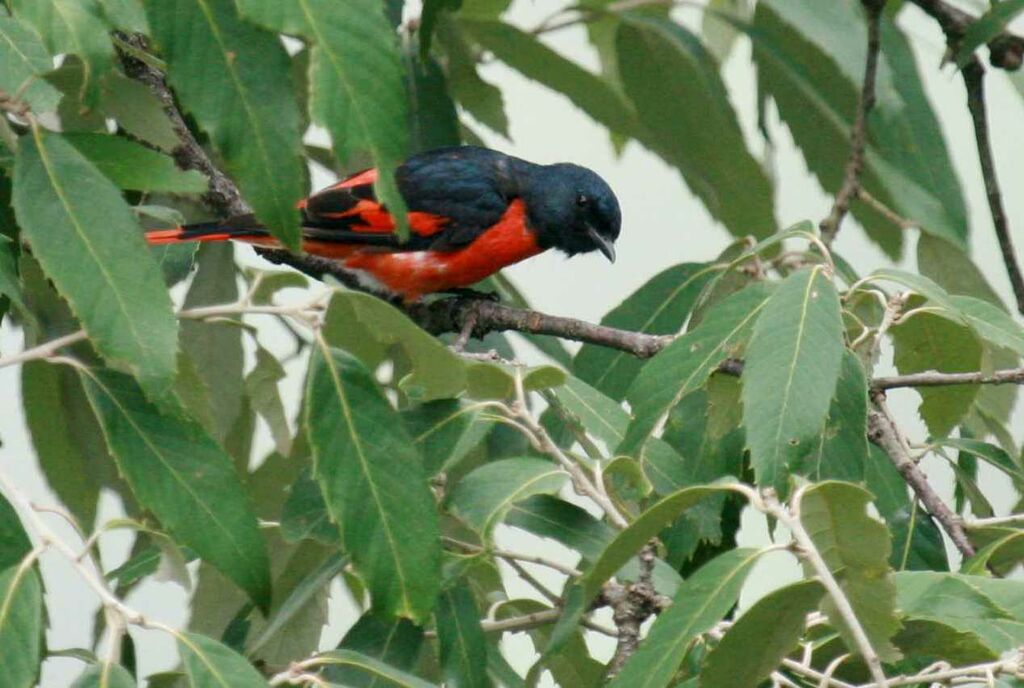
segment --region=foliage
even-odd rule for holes
[[[899,2],[875,18],[856,0],[710,0],[698,34],[661,2],[569,2],[538,27],[510,22],[508,0],[425,0],[421,20],[402,21],[402,0],[6,0],[0,11],[0,319],[25,337],[24,352],[3,351],[0,367],[19,365],[21,400],[39,468],[71,529],[57,534],[0,467],[0,685],[29,688],[53,659],[82,661],[75,686],[245,688],[268,685],[533,686],[546,679],[568,686],[852,686],[950,665],[948,680],[1024,673],[1020,660],[995,661],[1024,642],[1024,581],[1009,576],[1024,560],[1021,515],[996,516],[984,474],[1024,492],[1015,386],[1023,382],[1024,328],[971,258],[967,199],[922,80]],[[286,271],[239,269],[231,245],[146,248],[140,231],[249,207],[287,247],[299,247],[298,200],[307,193],[310,162],[337,171],[379,167],[378,193],[395,213],[403,208],[393,171],[412,151],[478,141],[477,127],[511,141],[504,91],[489,63],[497,62],[561,94],[606,131],[616,151],[639,145],[663,160],[735,241],[712,262],[679,262],[648,278],[600,320],[629,340],[613,346],[574,322],[559,334],[586,342],[579,348],[527,331],[535,366],[519,364],[505,335],[490,334],[482,346],[499,354],[468,353],[422,328],[416,309]],[[783,183],[771,170],[771,137],[784,127],[804,156],[810,175],[845,204],[868,238],[892,260],[861,278],[811,221],[780,227],[774,202]],[[55,551],[104,603],[91,648],[48,648],[44,632],[68,614],[47,601],[44,572]],[[150,579],[195,586],[185,629],[139,614],[124,600]],[[955,61],[969,66],[983,45],[996,46],[1023,3],[1004,0],[952,37]],[[724,61],[755,73],[761,141],[741,122],[721,73]],[[140,676],[131,633],[140,628],[168,634],[179,654],[172,671]],[[908,386],[929,436],[911,444],[887,412],[885,392]],[[584,67],[553,49],[548,33],[584,24],[600,68]],[[766,557],[794,559],[803,573],[753,600],[748,583]],[[331,590],[345,589],[360,615],[339,637],[324,632]],[[738,547],[742,509],[776,528],[774,546]],[[112,529],[130,534],[132,549],[116,566],[96,552]],[[953,500],[929,483],[920,467],[948,466],[956,484]],[[527,669],[501,640],[525,632],[536,651]],[[125,513],[98,523],[100,493],[117,495]],[[520,310],[531,305],[505,277],[489,284]],[[873,110],[861,82],[878,33]],[[330,134],[332,149],[303,144],[311,124]],[[529,534],[530,552],[505,549],[512,531]],[[895,267],[916,236],[916,272]],[[609,606],[614,629],[592,612]],[[851,157],[850,132],[865,138]]]

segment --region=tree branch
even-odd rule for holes
[[[657,594],[652,582],[652,576],[655,557],[655,544],[652,540],[638,554],[640,573],[637,581],[629,585],[606,587],[604,596],[613,609],[613,619],[618,629],[618,640],[615,652],[609,664],[607,679],[609,680],[618,674],[626,662],[636,651],[640,642],[640,629],[645,620],[659,609],[656,603]]]
[[[884,391],[889,389],[911,387],[926,387],[971,384],[1024,384],[1024,367],[1020,368],[998,370],[991,373],[976,372],[960,373],[945,373],[930,371],[899,376],[874,378],[871,383],[871,389],[878,391]]]
[[[872,395],[875,408],[869,409],[868,420],[868,439],[883,450],[926,508],[939,522],[957,548],[966,559],[976,553],[964,529],[962,519],[949,508],[936,493],[919,467],[912,457],[906,442],[888,411],[883,392],[876,392]]]
[[[1024,315],[1024,280],[1010,233],[1009,224],[1004,208],[994,162],[987,119],[987,110],[984,89],[985,69],[976,57],[972,57],[970,63],[963,68],[962,72],[967,94],[967,102],[971,115],[982,174],[994,227],[1010,282],[1016,299],[1018,311]]]
[[[819,224],[822,240],[827,245],[831,245],[848,210],[850,202],[856,198],[860,187],[860,177],[864,164],[864,150],[866,142],[868,115],[875,102],[875,86],[880,49],[880,16],[886,0],[861,0],[867,16],[867,51],[863,80],[855,120],[851,134],[851,152],[845,169],[843,182],[836,196],[829,216]]]
[[[937,21],[946,36],[950,52],[955,54],[964,35],[977,18],[942,0],[912,0],[912,2]],[[1020,68],[1024,54],[1024,39],[1004,30],[988,42],[990,53],[990,65],[1010,71]]]

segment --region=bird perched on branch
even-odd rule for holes
[[[374,194],[377,169],[361,171],[298,202],[302,215],[302,248],[307,253],[337,260],[369,289],[411,301],[429,293],[463,289],[508,266],[552,248],[571,256],[598,250],[614,262],[614,243],[620,232],[621,214],[616,197],[605,181],[591,170],[570,163],[539,165],[485,148],[467,146],[434,150],[413,156],[396,170],[397,186],[408,208],[409,239],[402,242],[395,231],[395,220]],[[280,246],[252,214],[223,220],[148,232],[146,236],[150,244],[235,240],[266,247]]]

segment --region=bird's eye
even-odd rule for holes
[[[585,207],[589,205],[591,199],[587,196],[582,194],[577,197],[576,202],[577,206],[581,207]]]

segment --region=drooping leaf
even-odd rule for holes
[[[259,607],[266,608],[270,600],[269,560],[251,506],[228,456],[198,423],[182,415],[162,412],[146,399],[139,388],[129,377],[109,371],[93,370],[82,374],[83,385],[104,432],[108,445],[133,493],[142,505],[153,513],[175,540],[189,547],[242,588]]]
[[[40,667],[43,631],[43,602],[41,584],[35,567],[16,564],[0,571],[0,683],[11,688],[32,688],[36,683]]]
[[[969,296],[951,296],[950,300],[974,332],[984,340],[995,346],[1007,348],[1019,355],[1024,355],[1024,328],[1003,309],[987,301]]]
[[[888,562],[891,545],[890,535],[884,524],[868,516],[866,509],[871,499],[870,493],[854,484],[828,481],[813,486],[804,492],[800,512],[800,519],[830,570],[835,574],[872,646],[885,661],[893,661],[899,658],[898,650],[889,642],[900,626],[895,610],[896,592]],[[850,631],[828,597],[823,608],[846,641],[852,652],[857,650]]]
[[[346,634],[338,649],[356,652],[365,657],[369,657],[401,671],[411,670],[419,654],[423,641],[423,630],[406,619],[386,619],[371,611],[362,616]],[[379,675],[371,668],[365,670],[358,664],[331,664],[324,667],[324,675],[333,682],[358,688],[377,688]]]
[[[919,272],[924,276],[936,282],[950,294],[972,296],[1006,309],[1001,299],[995,292],[988,281],[963,248],[942,238],[922,232],[918,239],[916,259]]]
[[[162,192],[184,194],[200,194],[206,192],[208,185],[207,178],[195,170],[184,171],[178,168],[174,160],[170,157],[123,137],[89,133],[65,134],[65,139],[70,143],[101,172],[119,188],[144,192]]]
[[[376,682],[378,680],[386,682],[382,685],[390,685],[402,688],[436,688],[435,684],[423,680],[410,673],[394,668],[377,659],[352,650],[339,649],[318,655],[326,666],[354,668],[372,676]]]
[[[743,417],[752,464],[759,484],[773,486],[783,491],[788,473],[796,458],[807,451],[811,441],[823,428],[841,371],[843,348],[843,333],[839,300],[834,284],[820,267],[801,270],[790,275],[767,302],[754,328],[746,354],[743,378]]]
[[[1024,484],[1024,472],[1010,456],[1002,448],[986,442],[969,438],[942,438],[937,440],[937,443],[961,451],[966,452],[988,463],[992,466],[1002,471],[1009,477],[1020,483]]]
[[[335,525],[331,523],[324,498],[319,486],[307,470],[302,473],[291,486],[280,516],[283,535],[288,542],[295,542],[310,537],[329,544],[337,542],[340,538]]]
[[[838,190],[849,151],[849,133],[854,121],[866,54],[866,27],[860,3],[843,1],[817,6],[773,0],[758,4],[749,34],[753,42],[759,88],[771,96],[811,169],[827,190]],[[936,117],[925,94],[910,45],[891,19],[883,15],[881,22],[882,50],[877,80],[878,99],[869,120],[864,172],[860,176],[867,192],[898,213],[921,224],[922,229],[964,247],[968,224],[964,198]],[[864,203],[854,202],[852,211],[873,240],[892,256],[899,255],[903,231]]]
[[[223,644],[211,638],[195,633],[185,633],[176,636],[178,647],[191,688],[265,688],[267,683],[257,670],[243,657]]]
[[[12,6],[15,16],[36,29],[51,54],[75,54],[82,60],[83,68],[82,96],[85,104],[91,106],[96,104],[101,82],[110,70],[114,53],[97,0],[13,0]]]
[[[423,457],[424,466],[429,476],[454,466],[480,443],[494,423],[482,417],[482,410],[453,399],[445,399],[425,403],[403,411],[402,418],[415,444]]]
[[[938,315],[926,312],[915,315],[890,329],[894,350],[894,364],[901,375],[932,370],[949,373],[977,371],[981,368],[982,347],[971,330]],[[916,388],[922,399],[918,412],[927,425],[930,433],[935,436],[946,436],[966,413],[978,394],[978,385]]]
[[[753,235],[764,238],[775,229],[772,189],[766,174],[748,150],[714,60],[696,36],[671,20],[639,15],[625,17],[618,31],[617,44],[618,67],[625,91],[634,104],[643,130],[639,140],[679,169],[690,189],[700,198],[711,214],[736,236]],[[701,102],[703,107],[693,108],[686,104]],[[651,72],[661,75],[659,79],[650,79]]]
[[[410,126],[411,140],[410,151],[414,153],[461,144],[458,116],[455,105],[448,93],[448,85],[444,73],[438,63],[431,58],[422,61],[412,53],[411,46],[406,48],[403,58],[409,92],[410,108]]]
[[[894,644],[907,656],[915,659],[922,668],[934,662],[943,661],[962,666],[992,661],[997,657],[997,653],[987,647],[977,635],[971,632],[960,631],[938,620],[909,618],[903,621],[903,626],[893,639]]]
[[[434,502],[421,461],[399,418],[364,366],[350,355],[337,349],[319,347],[314,351],[306,392],[305,425],[314,456],[315,475],[322,488],[331,517],[338,523],[346,549],[370,590],[375,610],[416,620],[424,619],[436,601],[439,583],[440,545]]]
[[[728,631],[722,640],[708,655],[700,675],[700,687],[705,688],[756,688],[795,646],[803,633],[806,615],[817,607],[824,594],[824,588],[817,580],[806,580],[777,589],[762,598],[739,618]]]
[[[505,520],[506,525],[517,527],[539,536],[549,538],[579,552],[584,561],[594,561],[614,536],[615,532],[610,526],[594,517],[584,509],[553,496],[541,494],[515,504],[510,508]]]
[[[262,346],[256,348],[256,364],[252,371],[245,377],[245,384],[252,407],[262,417],[269,427],[276,448],[279,453],[286,456],[290,454],[292,434],[288,424],[277,383],[285,377],[285,371],[275,357]]]
[[[625,454],[633,454],[641,449],[662,416],[684,396],[701,386],[722,361],[739,353],[770,295],[770,286],[766,283],[757,283],[726,299],[712,309],[698,326],[676,340],[645,364],[630,388],[627,397],[632,407],[634,418],[618,451]]]
[[[694,637],[708,630],[724,617],[736,603],[741,589],[760,552],[752,549],[734,549],[721,555],[702,567],[681,585],[671,607],[658,616],[638,650],[627,662],[609,686],[621,688],[651,688],[668,686],[682,661],[688,645]]]
[[[206,132],[223,159],[226,172],[237,181],[248,202],[268,229],[289,247],[299,248],[299,215],[294,205],[304,192],[304,170],[301,159],[300,117],[290,78],[290,61],[277,36],[242,20],[231,0],[145,0],[146,13],[153,37],[166,60],[169,80],[183,106]]]
[[[429,56],[434,32],[439,16],[446,11],[454,12],[459,9],[462,4],[462,0],[424,0],[420,20],[419,32],[420,56],[425,60]]]
[[[970,60],[977,48],[999,35],[1014,18],[1024,11],[1024,0],[1002,0],[994,4],[981,16],[970,23],[960,42],[956,55],[956,62],[961,67],[965,66]]]
[[[488,535],[501,520],[512,504],[538,494],[554,494],[566,483],[568,476],[565,470],[548,460],[524,457],[496,461],[477,468],[459,481],[450,494],[447,504],[451,512],[483,536]]]
[[[492,685],[487,674],[487,645],[480,623],[480,615],[468,586],[464,583],[455,585],[441,592],[436,611],[436,616],[442,673],[446,685],[470,688],[487,688]]]
[[[50,84],[40,78],[40,74],[50,71],[53,67],[52,59],[42,42],[38,34],[17,19],[0,15],[0,89],[10,95],[18,95],[38,114],[56,109],[61,94]]]
[[[385,17],[382,4],[373,0],[350,0],[342,4],[328,0],[306,0],[294,3],[281,3],[276,0],[238,0],[242,14],[273,31],[299,35],[312,42],[310,82],[312,90],[310,107],[313,121],[329,129],[336,149],[350,145],[348,139],[354,136],[369,153],[380,173],[376,185],[379,196],[404,229],[405,206],[392,172],[408,153],[407,104],[403,73],[396,35]]]
[[[160,272],[146,249],[139,226],[117,189],[62,137],[34,128],[32,134],[20,138],[15,177],[13,202],[20,228],[31,243],[33,254],[75,312],[99,353],[111,364],[132,371],[150,395],[157,396],[168,390],[175,367],[177,326]]]
[[[601,325],[651,334],[675,334],[680,330],[697,298],[716,270],[703,264],[683,263],[666,269],[652,278],[601,319]],[[644,363],[628,353],[594,345],[584,345],[573,360],[573,371],[581,380],[615,400],[621,400]]]
[[[446,57],[448,82],[451,95],[465,111],[482,124],[505,138],[509,138],[509,126],[501,90],[492,84],[482,79],[477,70],[477,62],[465,33],[458,22],[441,16],[436,32],[436,45],[440,47]]]

